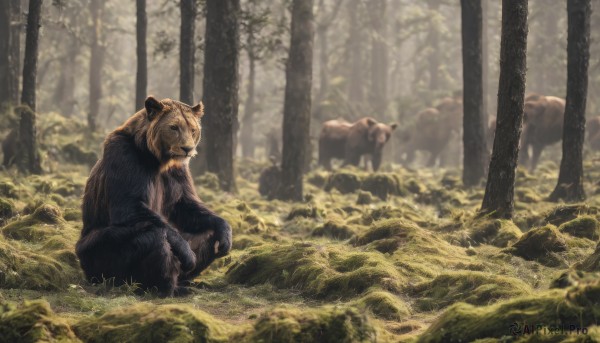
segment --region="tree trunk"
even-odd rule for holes
[[[218,174],[221,188],[226,191],[235,192],[236,188],[234,173],[234,137],[238,114],[238,93],[239,33],[240,0],[206,0],[206,36],[204,74],[203,86],[204,92],[204,102],[207,110],[203,120],[206,145],[206,158],[208,171]]]
[[[581,201],[585,199],[585,193],[583,187],[583,146],[585,130],[585,117],[588,82],[591,4],[590,0],[567,0],[568,19],[567,70],[567,93],[564,120],[563,139],[563,151],[558,182],[556,187],[550,196],[550,200],[555,201],[562,199],[571,202]]]
[[[382,115],[386,108],[387,104],[387,93],[388,53],[385,40],[386,22],[386,0],[371,0],[369,11],[372,31],[371,46],[371,84],[369,97],[371,106],[375,113]]]
[[[99,113],[100,101],[102,97],[102,91],[101,74],[103,65],[105,49],[103,41],[103,35],[102,31],[103,27],[102,20],[105,1],[101,0],[90,0],[90,10],[92,21],[91,43],[91,47],[89,87],[89,101],[88,126],[91,131],[95,131],[97,118]]]
[[[348,81],[349,85],[348,92],[348,98],[352,103],[361,104],[364,99],[363,76],[362,72],[364,68],[362,54],[364,50],[363,33],[360,24],[360,0],[350,0],[348,9],[349,13],[350,34],[349,35],[350,67]]]
[[[61,58],[60,63],[61,63],[60,74],[53,98],[57,107],[61,114],[67,117],[71,117],[76,102],[75,98],[77,57],[79,53],[80,44],[76,37],[71,36],[68,48],[65,55]]]
[[[0,1],[0,49],[3,53],[0,54],[0,111],[4,109],[7,106],[12,104],[12,100],[10,94],[12,82],[11,79],[11,55],[5,52],[11,51],[11,2],[7,1]]]
[[[20,115],[19,136],[20,148],[22,155],[20,158],[19,169],[23,172],[30,172],[36,174],[42,173],[40,160],[37,148],[36,135],[36,118],[35,114],[36,106],[36,79],[38,52],[38,45],[39,31],[41,20],[41,14],[42,0],[30,0],[27,21],[26,42],[23,73],[23,89],[21,97],[21,101],[24,106],[20,107],[18,112]]]
[[[489,214],[496,218],[512,218],[514,203],[514,185],[519,149],[519,142],[522,128],[526,70],[526,57],[528,25],[527,26],[528,0],[502,0],[502,25],[500,63],[500,72],[498,96],[497,124],[485,193],[480,213]]]
[[[489,22],[489,7],[488,0],[481,0],[482,14],[482,81],[482,86],[483,98],[482,105],[484,128],[484,132],[487,138],[488,133],[489,113],[490,113],[489,102],[489,36],[488,32]]]
[[[463,184],[469,187],[477,185],[485,175],[486,151],[486,142],[484,130],[483,95],[482,60],[482,9],[480,0],[461,0],[462,20],[462,47],[463,69],[463,104],[464,108],[463,127],[463,146],[464,150],[463,169]]]
[[[195,58],[195,42],[194,37],[195,31],[196,9],[196,0],[181,0],[180,6],[181,12],[180,48],[180,100],[187,104],[194,105],[194,76],[195,72],[194,68]]]
[[[134,113],[136,112],[144,107],[144,102],[147,96],[147,63],[146,40],[147,25],[146,4],[146,0],[136,0],[136,16],[137,20],[136,24],[137,52],[137,62],[136,85],[136,96]]]
[[[249,71],[247,89],[247,96],[241,130],[240,137],[242,144],[242,156],[248,158],[254,158],[255,149],[254,134],[254,128],[255,96],[255,73],[256,63],[254,58],[249,52]],[[252,36],[251,32],[249,36]]]
[[[303,184],[302,180],[305,167],[307,151],[309,147],[309,135],[310,125],[312,70],[314,29],[312,8],[314,0],[294,0],[292,5],[291,40],[288,59],[286,67],[286,83],[284,107],[283,132],[282,164],[281,185],[279,191],[278,198],[284,200],[290,200],[303,201]]]

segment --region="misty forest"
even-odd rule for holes
[[[0,342],[600,342],[600,96],[600,0],[17,0],[0,0]]]

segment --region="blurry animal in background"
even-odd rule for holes
[[[532,94],[526,97],[524,108],[524,120],[519,160],[519,165],[528,166],[531,171],[535,170],[542,152],[545,147],[561,141],[563,133],[564,116],[565,106],[565,100],[554,96],[545,96],[537,94]],[[528,149],[531,148],[531,157]]]
[[[441,154],[462,130],[462,117],[463,109],[461,100],[457,98],[445,97],[434,107],[427,108],[416,114],[415,124],[407,128],[400,134],[400,141],[405,143],[400,146],[397,152],[402,155],[405,154],[404,162],[409,165],[414,161],[417,151],[424,151],[429,153],[429,158],[427,164],[428,167],[434,167],[438,161],[442,166]],[[453,160],[458,160],[460,156],[453,156]],[[453,142],[459,145],[460,142]]]
[[[595,117],[588,119],[586,123],[586,131],[587,141],[590,148],[594,150],[600,150],[600,116],[595,116]]]
[[[121,126],[107,136],[102,157],[93,168],[86,185],[82,204],[83,226],[81,236],[76,245],[76,252],[87,279],[92,282],[102,282],[113,278],[116,285],[131,282],[140,283],[143,290],[155,288],[160,296],[171,296],[175,294],[185,294],[186,290],[180,283],[188,283],[217,258],[227,255],[232,243],[232,229],[225,220],[212,212],[201,202],[196,194],[188,167],[189,158],[195,155],[200,136],[199,120],[203,113],[203,106],[199,104],[193,107],[168,99],[159,101],[150,96],[145,102],[145,108],[134,115]]]
[[[259,178],[259,192],[262,196],[267,197],[268,200],[273,200],[275,197],[279,189],[281,181],[281,168],[277,164],[277,160],[273,155],[270,158],[272,165],[262,171]]]
[[[7,135],[2,142],[3,160],[3,166],[7,168],[13,165],[16,161],[17,154],[18,150],[18,129],[13,129]]]
[[[370,117],[365,117],[353,123],[350,123],[344,120],[331,120],[324,123],[319,138],[319,164],[323,166],[328,170],[331,170],[331,159],[344,159],[344,166],[349,164],[358,166],[363,155],[370,155],[373,170],[377,171],[381,164],[383,149],[385,145],[389,140],[393,131],[397,128],[397,123],[389,124],[380,123]]]

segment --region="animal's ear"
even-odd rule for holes
[[[367,120],[366,120],[369,127],[371,127],[376,124],[378,123],[373,119],[371,118],[367,118]]]
[[[163,110],[164,106],[163,104],[152,96],[149,96],[145,101],[145,107],[147,115],[148,120],[151,121]]]
[[[193,114],[199,119],[204,115],[204,106],[202,102],[199,102],[196,106],[192,107]]]
[[[397,123],[393,123],[391,124],[390,125],[390,126],[392,130],[392,131],[396,129],[398,126],[398,124]]]

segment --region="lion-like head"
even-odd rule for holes
[[[193,107],[170,99],[164,99],[160,101],[151,96],[145,100],[145,108],[142,112],[143,120],[143,126],[146,130],[146,144],[151,153],[156,156],[158,160],[165,164],[171,162],[186,162],[197,153],[196,147],[200,140],[200,135],[201,129],[199,120],[204,115],[204,108],[202,102]]]

